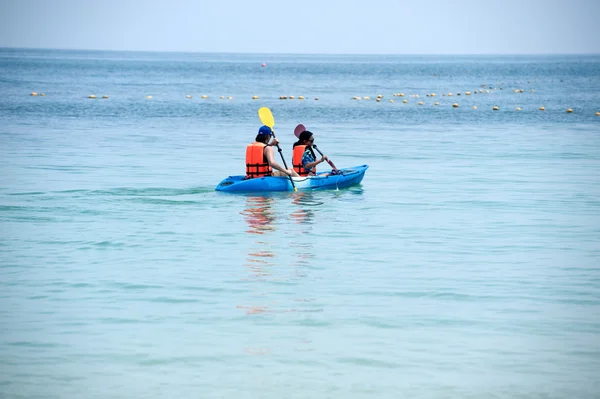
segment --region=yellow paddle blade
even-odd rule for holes
[[[275,121],[274,123],[274,118],[271,111],[268,107],[263,107],[258,110],[258,114],[260,119],[263,124],[272,128],[274,127]]]

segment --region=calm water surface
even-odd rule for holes
[[[543,57],[325,56],[88,52],[1,49],[0,64],[0,396],[4,398],[205,398],[597,398],[600,394],[600,198],[600,116],[600,56]],[[294,127],[301,122],[314,132],[319,147],[341,168],[367,163],[370,167],[361,186],[337,191],[234,195],[213,191],[219,180],[243,172],[245,145],[252,141],[260,124],[256,112],[261,105],[271,107],[286,160],[290,163]],[[281,95],[306,96],[305,100],[278,100]]]

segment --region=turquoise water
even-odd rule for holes
[[[163,398],[167,397],[290,398],[597,398],[600,394],[600,190],[600,116],[600,56],[459,56],[324,56],[90,52],[1,49],[0,54],[0,365],[1,398]],[[316,142],[338,167],[370,164],[361,186],[335,191],[245,195],[220,194],[213,190],[222,177],[243,172],[245,145],[252,141],[260,124],[256,112],[261,105],[271,107],[288,164],[295,125],[302,123],[315,133]],[[278,100],[281,95],[306,96],[305,100]]]

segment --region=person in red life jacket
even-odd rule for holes
[[[273,147],[278,144],[278,140],[274,137],[271,128],[267,126],[261,126],[255,139],[255,142],[248,145],[246,151],[246,178],[252,178],[268,176],[299,176],[291,168],[285,169],[275,161],[274,152]]]
[[[314,140],[314,136],[312,132],[308,131],[304,131],[299,136],[299,140],[293,144],[293,155],[292,162],[295,173],[296,172],[301,176],[311,176],[316,174],[316,166],[321,163],[327,160],[327,156],[323,156],[317,161],[312,146]]]

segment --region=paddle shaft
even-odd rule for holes
[[[328,159],[327,160],[327,161],[334,171],[335,170],[336,172],[340,172],[339,171],[333,163],[333,162]],[[324,156],[322,152],[319,150],[315,144],[313,144],[312,147],[316,149],[321,156]]]
[[[275,124],[274,118],[271,111],[268,107],[261,107],[258,111],[259,118],[263,124],[271,128],[271,131],[274,138],[276,138],[273,128]],[[285,169],[287,170],[287,165],[281,150],[278,143],[277,148],[282,160],[284,164]],[[294,191],[298,191],[291,175],[288,176]]]
[[[281,149],[279,146],[279,144],[276,145],[276,146],[281,157],[283,163],[286,170],[288,169],[287,164],[284,157]],[[295,184],[292,178],[292,176],[288,176],[294,190],[295,191],[297,191]],[[274,138],[276,138],[274,131],[272,130],[273,139]]]

